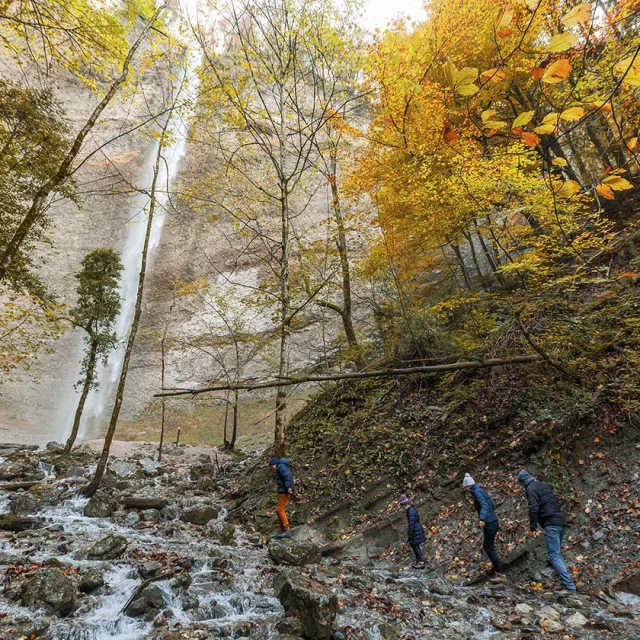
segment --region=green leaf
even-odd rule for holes
[[[566,51],[572,47],[579,38],[580,36],[574,33],[567,31],[567,32],[556,34],[551,40],[545,49],[548,53],[557,53]]]

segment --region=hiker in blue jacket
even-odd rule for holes
[[[286,508],[295,491],[295,486],[293,476],[290,467],[290,461],[286,458],[279,458],[275,456],[271,456],[268,463],[275,474],[279,499],[275,510],[278,518],[280,530],[274,537],[277,538],[291,538],[290,526],[286,512]]]
[[[489,558],[495,571],[495,575],[491,580],[493,583],[506,582],[506,577],[499,558],[495,549],[495,540],[499,527],[499,520],[495,512],[494,504],[485,488],[474,480],[469,473],[466,473],[463,482],[463,488],[469,490],[473,498],[474,504],[478,514],[478,526],[483,529],[484,539],[482,548]]]
[[[399,500],[401,507],[405,509],[408,523],[408,537],[407,542],[411,547],[415,556],[415,560],[411,566],[417,569],[424,569],[425,565],[422,553],[421,546],[426,540],[424,529],[420,521],[419,511],[403,493]]]

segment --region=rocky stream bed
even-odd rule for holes
[[[428,573],[411,570],[408,565],[393,565],[382,557],[360,559],[332,556],[332,547],[308,526],[298,527],[292,540],[270,541],[261,533],[229,523],[227,495],[235,477],[249,469],[255,460],[231,461],[185,447],[168,450],[161,464],[154,460],[151,445],[126,458],[112,458],[103,488],[90,500],[77,495],[95,464],[96,452],[82,446],[71,456],[52,443],[42,451],[0,445],[0,574],[3,583],[0,604],[0,639],[35,638],[66,640],[209,638],[306,639],[353,638],[372,640],[426,639],[579,638],[640,638],[640,598],[634,594],[603,592],[593,596],[534,591],[522,586],[463,586]]]

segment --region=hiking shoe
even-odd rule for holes
[[[502,583],[506,583],[507,582],[507,578],[505,574],[497,573],[491,579],[490,577],[490,582],[496,584]]]
[[[414,569],[419,569],[417,570],[424,569],[425,569],[425,563],[423,562],[417,562],[412,565]]]
[[[292,535],[291,531],[287,530],[280,532],[276,537],[283,539],[291,538],[293,536]]]

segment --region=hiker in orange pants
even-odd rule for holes
[[[278,458],[272,455],[269,459],[269,465],[276,473],[277,489],[279,496],[276,512],[279,521],[280,529],[279,533],[274,536],[276,538],[291,538],[289,522],[285,510],[294,492],[295,488],[293,477],[290,468],[290,461],[285,458]]]

